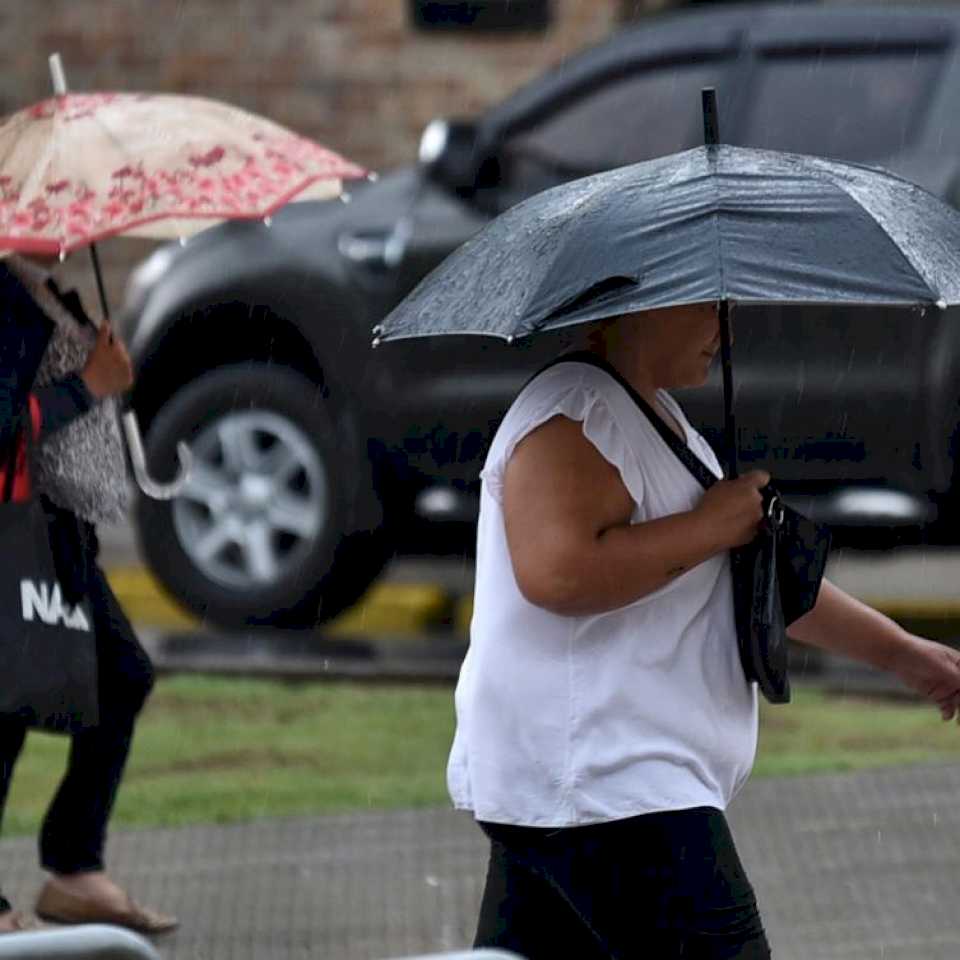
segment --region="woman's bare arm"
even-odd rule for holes
[[[621,607],[655,591],[713,555],[751,540],[762,515],[760,488],[770,479],[758,471],[734,481],[721,482],[709,491],[695,509],[631,526],[633,502],[618,472],[583,435],[581,424],[559,415],[530,433],[517,447],[506,468],[503,497],[507,539],[514,571],[521,592],[529,602],[562,615],[588,615]]]
[[[960,653],[950,647],[907,632],[894,621],[852,597],[828,581],[824,579],[815,607],[789,627],[788,636],[805,644],[845,656],[895,674],[906,686],[937,705],[945,721],[960,715]]]

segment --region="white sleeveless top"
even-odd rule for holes
[[[471,810],[478,820],[528,826],[561,827],[620,819],[640,814],[705,806],[723,810],[751,772],[757,740],[756,686],[746,681],[738,656],[728,554],[712,557],[649,595],[622,608],[591,616],[560,616],[531,604],[521,595],[513,573],[502,511],[503,476],[514,448],[523,437],[558,414],[582,423],[584,435],[618,471],[635,504],[633,524],[692,509],[704,492],[614,377],[588,364],[567,362],[548,369],[528,384],[513,403],[495,437],[482,473],[474,607],[469,648],[456,689],[457,728],[446,775],[455,807]],[[723,474],[714,454],[666,391],[658,399],[684,429],[690,447],[718,477]]]

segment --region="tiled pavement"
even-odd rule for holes
[[[116,832],[109,845],[112,868],[142,900],[179,913],[183,928],[157,945],[164,959],[179,960],[371,960],[465,947],[472,933],[485,864],[483,837],[466,816],[443,809],[260,821],[244,825]],[[777,960],[955,960],[960,956],[960,916],[956,894],[960,865],[960,767],[960,763],[811,778],[757,780],[749,784],[730,812],[743,859],[755,883]],[[41,882],[31,839],[0,841],[5,889],[26,906]]]

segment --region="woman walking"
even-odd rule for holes
[[[475,945],[511,949],[529,960],[627,958],[757,959],[771,955],[753,893],[723,813],[750,773],[757,741],[757,695],[739,663],[728,551],[753,539],[762,518],[760,491],[770,479],[760,470],[703,490],[640,410],[621,381],[633,388],[716,476],[723,476],[715,456],[667,390],[703,385],[720,342],[716,303],[660,309],[604,322],[589,344],[595,363],[562,362],[538,374],[517,397],[496,434],[483,471],[472,638],[456,691],[457,727],[447,778],[455,806],[472,811],[491,841],[491,855]],[[960,710],[960,654],[904,630],[825,581],[814,609],[790,628],[791,638],[887,669],[934,703],[946,721]]]
[[[129,752],[137,716],[153,685],[153,668],[98,565],[95,523],[116,521],[124,517],[128,494],[126,463],[116,418],[115,397],[130,388],[133,377],[129,355],[106,324],[96,332],[74,294],[62,295],[42,264],[19,256],[3,261],[4,289],[28,294],[55,325],[38,373],[33,395],[39,410],[40,429],[29,458],[32,487],[46,514],[61,581],[65,594],[88,599],[98,648],[99,725],[72,733],[68,768],[44,819],[40,837],[40,860],[49,877],[35,906],[40,918],[63,923],[112,923],[153,935],[176,927],[176,919],[138,905],[105,871],[104,854],[107,826]],[[0,815],[5,803],[13,771],[27,734],[26,726],[14,716],[0,716]],[[0,933],[23,929],[33,922],[0,895]],[[0,379],[0,410],[11,410],[10,398],[3,395],[8,379]]]

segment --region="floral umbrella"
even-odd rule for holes
[[[224,219],[268,217],[289,201],[337,197],[343,179],[362,177],[367,172],[339,155],[268,120],[228,104],[198,97],[132,93],[61,94],[14,113],[0,124],[0,248],[25,252],[61,254],[118,234],[165,239],[188,236]]]
[[[90,247],[104,318],[109,315],[95,243],[115,235],[181,240],[225,219],[267,219],[287,202],[337,197],[343,180],[364,177],[367,171],[330,150],[267,119],[225,103],[197,97],[142,93],[69,93],[58,54],[49,58],[56,96],[19,111],[0,121],[0,255],[15,252],[64,256],[77,248]],[[181,479],[173,484],[158,484],[147,477],[136,419],[129,410],[122,419],[138,482],[148,495],[168,498],[178,493],[189,458],[186,446],[181,444]]]

